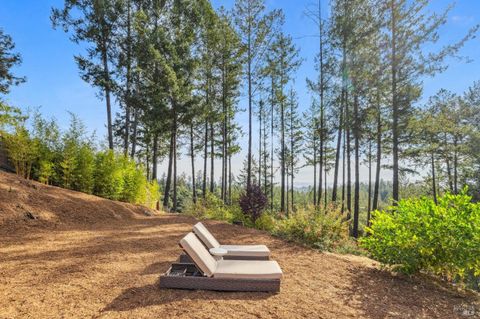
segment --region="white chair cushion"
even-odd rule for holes
[[[214,248],[218,248],[220,245],[218,241],[215,238],[201,222],[198,222],[197,224],[193,226],[193,231],[207,247],[209,249]]]
[[[220,248],[227,250],[229,252],[225,255],[228,256],[234,256],[255,257],[267,257],[270,255],[270,251],[267,246],[263,245],[220,245],[219,249]]]
[[[211,277],[215,271],[217,264],[216,260],[215,260],[200,241],[195,235],[195,234],[191,232],[180,240],[180,245],[185,251],[193,260],[194,262],[206,276]]]
[[[280,279],[282,276],[282,271],[279,265],[276,261],[257,261],[235,260],[219,260],[217,263],[217,267],[213,275],[214,278],[246,279]]]

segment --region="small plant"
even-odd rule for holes
[[[258,218],[260,218],[268,202],[267,198],[263,192],[260,186],[251,184],[253,185],[248,186],[246,190],[242,195],[239,200],[239,204],[244,215],[249,217],[254,224]]]
[[[300,209],[288,218],[278,221],[277,226],[275,230],[275,234],[286,239],[303,243],[321,250],[334,250],[342,242],[348,239],[348,222],[346,222],[341,212],[332,208],[325,211],[319,211],[311,206],[304,209]]]

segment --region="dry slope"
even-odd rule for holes
[[[456,318],[455,306],[477,302],[476,295],[451,291],[429,281],[396,277],[378,269],[376,264],[367,258],[321,253],[274,238],[263,232],[211,221],[205,222],[221,242],[265,243],[270,247],[285,273],[280,294],[254,293],[229,293],[198,291],[160,290],[157,286],[159,276],[180,253],[177,243],[181,237],[191,229],[194,219],[177,215],[161,215],[147,216],[144,208],[21,180],[13,175],[0,172],[0,318],[348,318]]]

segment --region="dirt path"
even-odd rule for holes
[[[80,224],[68,223],[51,228],[47,223],[41,227],[32,226],[38,221],[19,221],[20,226],[11,227],[12,222],[0,224],[0,318],[357,318],[456,318],[455,306],[473,302],[475,298],[446,290],[437,285],[416,279],[399,278],[377,269],[373,261],[366,258],[322,253],[285,242],[258,231],[211,221],[205,223],[222,243],[232,243],[230,238],[239,243],[266,243],[285,272],[280,294],[256,293],[230,293],[199,291],[160,290],[157,285],[159,276],[181,252],[177,244],[180,238],[190,230],[195,220],[184,216],[170,215],[147,217],[136,213],[122,211],[123,215],[109,222],[101,219],[97,222]],[[34,209],[47,204],[41,194],[46,191],[40,186],[37,195],[28,195],[22,205],[23,209]],[[8,212],[7,199],[28,191],[17,185],[17,193],[0,188],[0,214]],[[69,205],[86,205],[92,196],[69,192],[74,197],[79,197]],[[90,208],[102,214],[107,203],[100,200]],[[62,206],[51,205],[53,222],[57,209],[67,212]],[[111,202],[120,210],[124,210],[131,206]],[[67,192],[63,190],[49,188],[49,197],[52,192]]]

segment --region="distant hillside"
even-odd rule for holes
[[[0,233],[6,234],[32,227],[39,228],[67,228],[71,227],[87,229],[93,224],[104,223],[113,224],[130,219],[139,219],[146,218],[155,213],[144,207],[121,202],[113,201],[90,195],[22,179],[11,173],[0,171]]]

